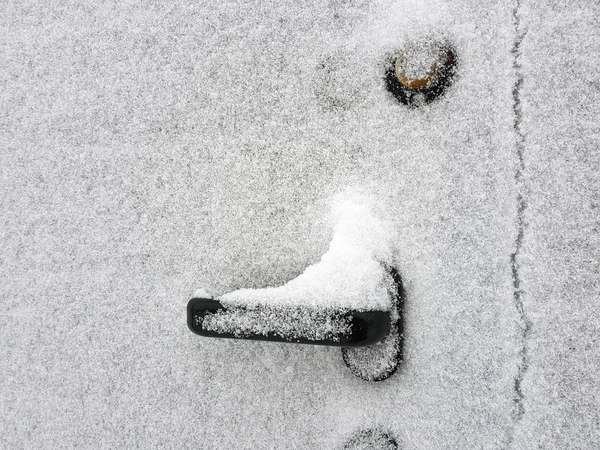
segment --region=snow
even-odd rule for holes
[[[363,0],[304,2],[76,2],[6,2],[0,22],[0,362],[0,448],[76,448],[337,449],[364,430],[385,430],[405,449],[482,448],[593,448],[600,439],[598,356],[598,135],[598,6],[588,2],[512,2]],[[335,266],[357,277],[355,287],[375,286],[376,261],[392,261],[402,275],[406,290],[404,362],[392,379],[370,384],[349,373],[337,348],[202,338],[188,332],[184,309],[196,286],[217,297],[245,289],[259,290],[307,278],[333,301],[359,301],[359,296],[341,296]],[[431,36],[452,41],[458,54],[457,79],[444,97],[429,105],[410,110],[390,96],[381,80],[386,55]]]
[[[600,370],[599,338],[600,334],[600,313],[598,306],[600,283],[600,244],[598,230],[600,215],[598,211],[600,158],[599,152],[600,108],[599,71],[596,63],[600,52],[600,35],[597,30],[598,6],[582,2],[560,4],[538,11],[536,2],[525,2],[521,17],[521,28],[528,31],[522,43],[521,69],[523,74],[522,132],[526,137],[524,175],[527,184],[528,200],[525,212],[526,225],[521,266],[526,318],[531,324],[527,346],[527,375],[523,381],[526,411],[516,434],[515,445],[543,448],[594,448],[600,441]]]
[[[220,333],[228,333],[238,337],[245,337],[251,335],[266,336],[274,334],[287,340],[306,339],[314,341],[325,340],[331,340],[336,341],[336,337],[342,335],[349,335],[351,331],[351,324],[349,315],[341,314],[339,310],[328,308],[316,309],[308,307],[292,307],[288,306],[272,307],[262,305],[258,307],[244,308],[233,306],[215,313],[208,314],[201,320],[203,329]]]
[[[432,40],[428,40],[421,42],[416,42],[401,49],[398,54],[400,57],[396,64],[395,68],[396,74],[403,75],[410,80],[422,79],[435,72],[437,65],[440,61],[440,44]]]
[[[375,212],[371,210],[377,203],[366,194],[353,194],[349,192],[337,195],[333,202],[332,220],[336,221],[330,246],[318,263],[310,266],[300,275],[281,286],[258,289],[241,289],[224,295],[219,299],[226,305],[258,306],[256,305],[302,306],[316,310],[327,308],[363,311],[372,310],[390,311],[392,303],[388,290],[388,272],[394,261],[394,230],[390,224],[375,216]]]
[[[198,298],[204,298],[208,299],[213,298],[204,288],[199,288],[194,291],[193,297]]]

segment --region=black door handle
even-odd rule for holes
[[[391,322],[389,313],[385,311],[362,311],[327,308],[320,309],[298,306],[264,305],[250,307],[224,304],[217,300],[204,298],[192,298],[187,305],[187,318],[188,326],[193,333],[208,337],[231,338],[348,347],[368,346],[380,341],[389,333]]]
[[[191,331],[204,337],[242,339],[333,346],[341,347],[344,362],[355,375],[367,381],[380,381],[389,378],[396,370],[402,359],[403,335],[403,317],[404,291],[401,278],[397,270],[391,266],[388,271],[386,284],[390,302],[390,310],[360,310],[302,305],[256,303],[242,304],[210,298],[194,297],[187,304],[187,324]]]

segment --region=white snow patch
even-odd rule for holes
[[[207,292],[207,290],[203,288],[199,288],[194,291],[193,297],[196,298],[204,298],[209,299],[213,298],[213,296]]]
[[[222,333],[231,333],[237,337],[245,337],[253,335],[261,335],[266,336],[273,334],[289,340],[298,339],[307,339],[312,341],[327,340],[337,341],[339,336],[351,333],[351,316],[331,310],[314,310],[297,307],[286,307],[282,308],[264,307],[248,309],[234,306],[225,311],[221,310],[216,313],[206,315],[202,320],[202,327],[207,330]]]
[[[394,49],[408,42],[421,41],[443,37],[445,32],[450,28],[453,17],[448,4],[441,2],[425,2],[417,0],[409,0],[401,2],[392,2],[386,7],[380,8],[374,15],[366,27],[356,32],[350,40],[350,45],[366,48],[372,54],[379,55],[382,49]]]
[[[355,192],[347,192],[334,197],[332,216],[334,234],[328,250],[317,263],[307,268],[301,275],[282,286],[259,289],[242,289],[226,294],[220,299],[224,304],[235,305],[301,305],[305,307],[332,308],[350,308],[358,310],[388,310],[392,307],[387,285],[387,267],[392,263],[394,252],[393,228],[377,211],[377,203],[368,195]]]

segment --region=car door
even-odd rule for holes
[[[516,448],[593,448],[600,439],[598,412],[598,166],[598,7],[588,2],[371,1],[367,0],[179,2],[42,2],[35,0],[3,4],[0,144],[0,447],[11,448],[348,449],[366,447],[421,449]],[[199,287],[217,297],[237,289],[284,285],[326,254],[335,231],[331,213],[338,195],[366,197],[392,226],[395,264],[404,284],[404,359],[394,376],[380,382],[365,382],[345,367],[340,348],[198,337],[186,328],[185,305]],[[443,95],[406,106],[388,88],[390,57],[412,42],[448,41],[456,55],[455,75]]]
[[[206,86],[215,118],[207,128],[219,138],[205,141],[213,158],[205,176],[209,182],[211,227],[200,251],[208,270],[198,274],[200,284],[216,296],[243,287],[258,288],[283,284],[317,261],[326,250],[333,232],[327,218],[334,194],[354,189],[368,190],[392,218],[396,230],[399,268],[406,287],[405,330],[405,362],[391,379],[371,384],[355,377],[343,364],[339,349],[257,342],[217,341],[190,336],[198,352],[193,371],[198,377],[198,392],[204,405],[200,441],[218,448],[339,448],[357,432],[366,429],[385,430],[406,448],[499,448],[509,441],[516,411],[514,380],[518,372],[517,312],[514,303],[511,259],[517,237],[516,166],[513,86],[515,82],[512,49],[514,42],[512,7],[496,4],[482,11],[472,2],[458,5],[350,2],[289,4],[285,7],[226,5],[216,25],[207,71]],[[456,81],[440,99],[420,107],[407,107],[393,98],[383,82],[387,55],[407,42],[432,36],[451,40],[459,56]],[[205,366],[218,359],[218,370],[207,372]]]

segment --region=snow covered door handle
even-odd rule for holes
[[[248,307],[231,305],[227,306],[217,300],[204,298],[194,298],[189,301],[187,309],[188,326],[192,332],[206,337],[234,338],[348,347],[368,346],[380,341],[389,333],[391,323],[389,311],[364,311],[325,309],[317,309],[295,306],[262,306]]]
[[[394,263],[393,227],[376,217],[368,204],[342,199],[335,209],[338,219],[329,248],[318,262],[310,266],[300,275],[281,286],[256,289],[239,289],[214,299],[202,290],[188,302],[187,321],[190,330],[203,336],[339,346],[345,363],[356,376],[368,381],[380,381],[392,376],[402,359],[403,328],[402,315],[404,296],[401,277]]]
[[[230,303],[227,299],[229,294],[217,300],[210,298],[194,297],[187,304],[187,323],[191,331],[202,336],[210,337],[246,339],[334,346],[342,347],[343,360],[349,369],[357,376],[367,381],[381,381],[390,377],[396,370],[402,359],[403,329],[402,313],[404,294],[401,278],[397,270],[391,267],[383,280],[390,303],[389,310],[377,310],[361,311],[349,309],[317,308],[311,306]],[[264,291],[243,290],[238,292],[247,293]]]

